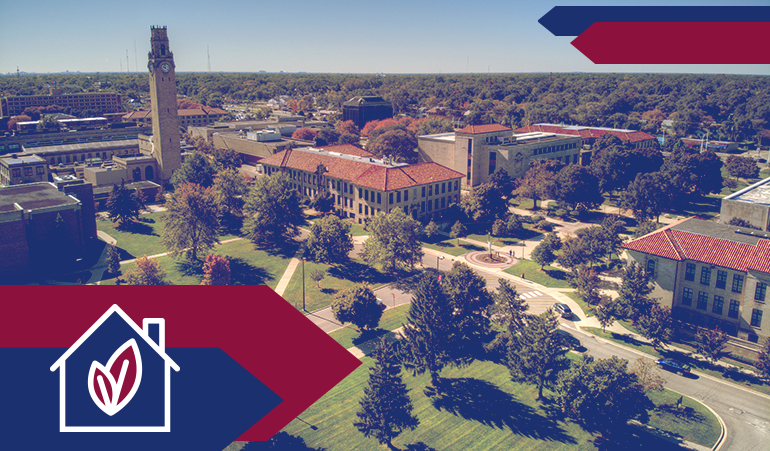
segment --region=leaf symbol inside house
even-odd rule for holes
[[[106,365],[93,361],[88,375],[89,386],[89,392],[94,403],[105,413],[111,416],[116,414],[130,402],[140,385],[142,373],[142,365],[141,356],[136,341],[132,339],[126,342],[113,353]]]

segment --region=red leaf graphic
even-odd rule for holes
[[[129,403],[138,389],[142,375],[142,364],[136,340],[132,339],[126,342],[113,353],[105,366],[93,360],[89,373],[88,386],[91,397],[95,404],[105,413],[111,416],[118,412]]]
[[[116,404],[119,404],[126,398],[133,388],[136,381],[137,369],[137,357],[134,351],[135,347],[129,345],[118,357],[109,370],[116,381],[119,381],[122,368],[127,363],[128,366],[125,373],[123,383]]]
[[[109,379],[105,374],[100,368],[96,368],[94,372],[92,383],[93,385],[94,391],[98,398],[101,403],[105,405],[109,403],[112,396],[112,385],[109,380]],[[99,380],[100,376],[108,398],[107,400],[103,399],[102,395],[102,391],[100,387]]]

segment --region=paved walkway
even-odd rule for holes
[[[286,289],[296,269],[299,265],[301,259],[304,252],[302,248],[300,248],[295,255],[291,260],[275,289],[276,293],[282,296]]]

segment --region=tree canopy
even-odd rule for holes
[[[109,197],[106,202],[109,217],[113,222],[117,222],[120,227],[137,219],[143,206],[143,204],[137,193],[126,188],[122,179],[120,186],[114,185]]]
[[[332,312],[337,320],[343,323],[351,323],[362,329],[371,329],[376,328],[382,315],[382,310],[375,295],[369,286],[365,284],[360,284],[338,292],[334,297],[331,307]]]
[[[219,210],[216,200],[216,196],[211,188],[205,188],[193,183],[184,183],[178,187],[166,203],[167,213],[161,234],[161,241],[173,256],[185,252],[192,261],[197,260],[198,252],[210,249],[218,242],[219,225],[218,214]]]
[[[177,187],[184,183],[194,183],[204,187],[204,188],[212,186],[216,172],[215,168],[209,160],[203,153],[195,151],[186,157],[179,170],[175,171],[171,180],[172,184]]]
[[[329,215],[315,221],[311,227],[309,236],[306,244],[308,253],[313,260],[331,264],[335,264],[347,261],[349,252],[353,250],[353,241],[350,232],[351,228],[350,224],[334,215]]]
[[[259,246],[265,246],[276,245],[299,234],[299,226],[303,224],[305,220],[300,203],[300,195],[293,187],[287,175],[283,173],[259,177],[247,194],[243,211],[245,217],[243,231],[250,240]]]
[[[410,216],[404,214],[400,208],[395,208],[386,214],[379,214],[371,218],[367,225],[370,235],[364,244],[364,259],[370,264],[382,264],[386,271],[394,271],[399,263],[406,264],[412,267],[422,259],[423,253],[420,238],[422,234],[422,225]]]

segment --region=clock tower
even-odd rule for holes
[[[151,155],[156,159],[158,167],[158,179],[167,182],[171,179],[172,173],[181,167],[181,159],[180,136],[177,105],[177,97],[175,79],[175,66],[172,53],[169,47],[169,41],[166,27],[153,27],[151,29],[151,50],[148,56],[149,82],[152,107],[152,120],[153,130]]]

